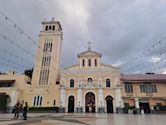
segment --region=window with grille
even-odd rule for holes
[[[125,92],[128,93],[133,93],[133,88],[132,83],[128,82],[126,82],[125,85]]]
[[[155,84],[148,83],[144,83],[140,85],[140,92],[145,93],[157,93],[157,88]]]

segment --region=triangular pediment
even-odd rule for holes
[[[87,56],[97,56],[101,57],[103,55],[100,53],[96,52],[92,50],[89,50],[85,51],[81,53],[78,54],[78,57]]]

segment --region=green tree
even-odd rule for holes
[[[32,78],[33,70],[33,68],[29,69],[24,70],[24,74],[30,77],[31,78]]]

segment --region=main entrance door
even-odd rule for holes
[[[94,93],[90,92],[88,92],[85,97],[85,106],[86,112],[91,112],[92,113],[93,112],[94,114],[95,110],[95,97]]]
[[[110,96],[108,96],[105,98],[106,100],[107,113],[113,113],[113,98]]]
[[[68,103],[68,111],[69,113],[73,113],[74,111],[74,96],[69,96]]]

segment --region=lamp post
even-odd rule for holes
[[[78,107],[80,108],[80,100],[79,103]]]
[[[65,111],[65,109],[62,104],[62,101],[60,101],[60,105],[59,112],[64,113]]]
[[[119,112],[119,113],[123,113],[123,111],[122,107],[123,109],[122,104],[122,100],[120,100],[119,103],[119,110],[118,108]]]
[[[100,105],[102,109],[102,101],[100,101]]]
[[[62,102],[61,100],[60,105],[61,109],[63,107]]]

